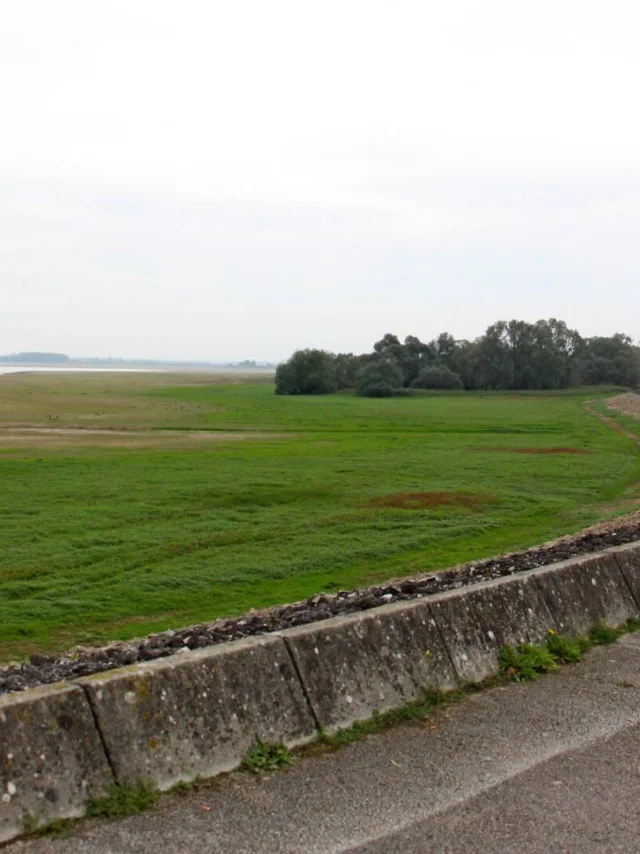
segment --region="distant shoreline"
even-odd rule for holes
[[[187,373],[200,374],[205,373],[218,374],[222,373],[237,374],[272,374],[276,371],[274,367],[261,366],[203,365],[172,363],[149,363],[141,364],[122,362],[118,362],[112,365],[79,362],[56,364],[46,364],[0,362],[0,374],[25,373]]]

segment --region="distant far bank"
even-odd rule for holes
[[[262,373],[273,373],[277,365],[264,361],[246,360],[238,362],[169,361],[138,359],[104,358],[73,358],[63,354],[53,353],[26,352],[0,356],[0,374],[29,371],[34,372],[154,372],[178,372],[219,373],[223,372]]]
[[[67,364],[63,365],[40,365],[32,363],[15,364],[0,363],[0,375],[19,373],[168,373],[219,374],[257,374],[271,376],[276,372],[274,367],[259,367],[247,368],[230,365],[190,366],[182,364],[165,364],[158,366],[125,366],[99,367],[88,365]]]

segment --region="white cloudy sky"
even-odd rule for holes
[[[230,0],[4,0],[0,25],[0,353],[31,349],[61,350],[72,354],[207,359],[278,358],[303,345],[362,352],[386,331],[428,339],[442,330],[473,338],[496,318],[561,317],[587,335],[624,331],[640,337],[640,49],[640,4],[635,0]]]

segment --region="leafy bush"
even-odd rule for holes
[[[287,361],[278,365],[275,378],[275,393],[285,395],[327,394],[336,391],[338,387],[335,356],[325,351],[314,349],[297,350]]]
[[[356,377],[356,390],[359,395],[370,397],[386,397],[393,396],[403,383],[403,374],[396,362],[389,359],[381,358],[370,361],[361,368]]]

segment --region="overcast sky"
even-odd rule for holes
[[[0,353],[37,348],[86,355],[204,359],[279,359],[304,346],[361,352],[388,331],[428,339],[445,329],[458,337],[475,337],[497,318],[561,317],[586,335],[626,332],[640,337],[640,4],[635,0],[326,0],[55,0],[21,0],[3,3],[0,39]]]

